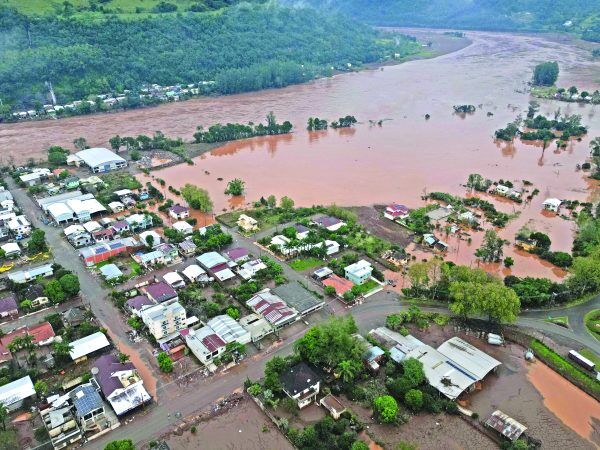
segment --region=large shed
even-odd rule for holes
[[[121,168],[126,167],[127,163],[125,159],[113,152],[105,148],[89,148],[76,153],[76,155],[84,164],[88,166],[93,173],[100,173]]]

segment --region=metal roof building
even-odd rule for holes
[[[259,292],[246,302],[246,305],[255,312],[263,317],[276,329],[286,325],[296,320],[298,313],[295,309],[291,308],[279,297],[271,293],[268,288]]]
[[[105,148],[89,148],[76,153],[76,155],[84,164],[88,166],[93,173],[100,173],[125,167],[127,166],[126,160],[115,153]]]
[[[478,380],[483,379],[486,375],[502,364],[492,357],[465,341],[458,337],[454,337],[441,344],[438,348],[438,352],[442,354],[447,358],[457,364]]]
[[[22,378],[2,386],[0,386],[0,404],[3,404],[10,412],[20,408],[22,406],[23,400],[36,394],[30,375]]]
[[[110,346],[110,343],[104,333],[100,332],[97,332],[77,340],[71,343],[72,349],[69,354],[74,361],[96,351]]]
[[[495,430],[505,437],[512,441],[516,440],[528,429],[526,427],[500,410],[495,410],[486,421],[485,425]]]
[[[214,330],[216,334],[220,336],[226,343],[235,342],[242,344],[248,344],[251,340],[251,334],[232,318],[228,315],[220,315],[213,318],[207,322],[207,325]]]
[[[319,299],[306,288],[297,282],[291,282],[275,287],[272,292],[283,299],[287,305],[297,311],[303,316],[321,308],[324,306],[324,301]]]

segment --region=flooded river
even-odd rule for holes
[[[552,250],[570,250],[574,224],[559,217],[544,217],[540,205],[547,196],[589,201],[594,188],[584,173],[574,168],[589,155],[588,139],[600,134],[600,120],[596,117],[598,106],[542,102],[542,113],[551,113],[560,107],[562,112],[582,114],[584,123],[591,126],[590,133],[580,142],[572,142],[566,150],[557,151],[554,145],[545,150],[535,145],[494,143],[492,133],[524,111],[530,98],[524,91],[534,65],[539,61],[558,60],[561,71],[559,85],[595,90],[600,64],[591,60],[589,51],[568,40],[558,41],[541,36],[468,32],[472,44],[463,49],[434,59],[414,61],[395,66],[337,76],[283,89],[177,103],[150,109],[53,121],[22,123],[0,127],[0,141],[5,159],[8,153],[24,158],[51,144],[69,144],[75,137],[84,136],[91,145],[106,145],[107,139],[115,134],[134,135],[161,130],[166,134],[190,139],[197,124],[206,126],[218,122],[259,121],[272,109],[280,120],[289,120],[296,126],[294,134],[232,142],[197,158],[194,166],[180,165],[153,173],[175,187],[191,182],[207,189],[215,204],[215,212],[243,205],[267,195],[290,196],[299,205],[326,204],[365,205],[395,201],[414,207],[422,206],[420,198],[424,193],[438,190],[465,195],[464,183],[470,173],[477,172],[490,179],[529,180],[541,192],[527,205],[497,204],[501,210],[520,214],[501,234],[513,241],[515,232],[524,225],[548,233],[553,241]],[[564,275],[562,271],[531,256],[507,248],[506,253],[516,260],[513,273],[521,275],[541,275],[556,279]],[[347,114],[355,115],[359,121],[355,128],[308,133],[304,128],[309,115],[333,120]],[[482,236],[475,234],[470,244],[450,238],[450,258],[462,263],[471,263]],[[227,180],[238,177],[246,181],[246,198],[229,199],[223,193]],[[475,113],[464,117],[453,114],[452,105],[464,103],[480,105]],[[499,267],[488,268],[505,276],[506,269]]]

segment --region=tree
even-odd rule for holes
[[[334,287],[332,286],[325,286],[324,291],[326,295],[332,296],[336,295],[336,291]]]
[[[65,339],[64,339],[60,342],[54,342],[53,347],[55,356],[59,357],[60,358],[65,358],[70,355],[70,351],[71,352],[73,347],[72,346],[70,342]]]
[[[119,135],[115,135],[117,136],[114,136],[109,139],[109,143],[113,151],[118,152],[118,151],[123,143],[122,139]]]
[[[213,204],[211,200],[207,191],[194,185],[188,183],[182,188],[181,193],[183,197],[192,208],[199,210],[203,212],[208,212],[212,210]]]
[[[505,243],[504,239],[500,238],[494,230],[487,230],[485,233],[483,242],[481,247],[477,249],[475,255],[480,258],[485,262],[496,262],[500,261],[503,255],[503,247]]]
[[[507,287],[495,280],[484,284],[473,282],[453,282],[450,286],[450,295],[453,301],[450,305],[450,310],[454,313],[464,317],[474,314],[478,314],[487,315],[490,321],[503,322],[514,322],[519,314],[520,308],[520,301],[514,290]]]
[[[46,285],[44,289],[44,293],[46,297],[47,297],[55,304],[61,303],[66,299],[66,295],[59,280],[50,280]]]
[[[354,362],[349,360],[343,360],[338,364],[337,369],[337,373],[345,383],[349,383],[355,378],[357,370]]]
[[[570,94],[572,96],[578,93],[578,88],[576,86],[573,86],[569,87],[568,91]]]
[[[293,200],[290,198],[286,196],[285,196],[280,199],[280,206],[285,212],[289,212],[293,210],[295,204]]]
[[[423,404],[423,392],[417,389],[411,389],[404,395],[404,402],[410,409],[414,411],[418,411],[422,408]]]
[[[350,450],[369,450],[369,448],[370,448],[368,444],[361,440],[357,440],[353,442],[351,447]]]
[[[411,384],[412,387],[416,387],[422,384],[425,380],[425,375],[422,362],[414,358],[409,358],[404,360],[402,364],[403,370],[404,371],[403,378],[407,379]]]
[[[230,307],[226,309],[226,314],[235,320],[237,320],[239,317],[240,316],[240,312],[238,308],[232,307]]]
[[[117,440],[110,442],[105,446],[104,450],[135,450],[135,447],[132,440],[128,439],[126,440]]]
[[[73,144],[77,149],[82,150],[88,148],[87,142],[85,138],[81,137],[79,137],[73,140]]]
[[[64,274],[59,280],[60,285],[67,297],[72,297],[78,294],[80,290],[80,284],[79,280],[77,276],[73,274]]]
[[[591,140],[589,145],[592,156],[600,156],[600,137],[595,137],[595,138]]]
[[[385,423],[394,423],[397,418],[398,409],[398,405],[395,399],[392,396],[386,395],[384,396],[380,396],[375,399],[373,405],[375,413],[380,420]]]
[[[238,196],[242,195],[244,191],[245,183],[243,180],[236,178],[229,182],[225,191],[226,196],[227,195]]]
[[[529,235],[529,239],[533,240],[534,241],[537,248],[546,250],[550,248],[551,244],[551,240],[548,235],[545,234],[540,232],[533,232]]]
[[[45,232],[40,229],[36,229],[31,232],[30,238],[27,244],[28,251],[32,254],[41,253],[47,251],[47,247],[45,239]]]
[[[540,86],[549,86],[553,85],[556,81],[558,77],[559,73],[559,67],[557,62],[553,61],[551,62],[547,62],[541,63],[535,66],[533,76],[533,84]]]
[[[48,391],[48,384],[41,380],[37,380],[34,385],[34,389],[39,398],[45,396]]]
[[[6,431],[6,426],[5,422],[9,415],[9,412],[7,408],[4,404],[5,403],[0,403],[0,421],[2,424],[3,431]]]
[[[118,357],[120,363],[124,363],[130,360],[130,356],[122,352],[119,352]]]
[[[511,257],[506,257],[504,260],[504,266],[507,268],[509,268],[513,266],[514,264],[515,263],[513,258]]]
[[[267,205],[269,208],[273,208],[275,207],[277,203],[276,198],[274,195],[269,195],[267,199]],[[600,150],[599,151],[600,153]]]
[[[173,370],[173,362],[169,356],[166,352],[160,352],[157,357],[158,364],[161,371],[165,373],[171,373]]]

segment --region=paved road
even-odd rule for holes
[[[124,425],[105,436],[88,444],[90,448],[103,448],[108,441],[119,439],[132,439],[135,443],[146,442],[177,423],[176,412],[183,418],[210,406],[221,398],[241,388],[247,378],[256,379],[262,376],[265,362],[275,355],[283,356],[292,352],[293,344],[308,328],[300,322],[287,331],[284,341],[258,354],[225,373],[220,373],[210,378],[194,377],[192,381],[183,385],[176,380],[168,383],[158,383],[156,403],[135,415],[131,423]],[[63,238],[61,229],[45,225],[36,217],[31,217],[34,225],[44,230],[56,262],[80,276],[82,295],[100,321],[109,328],[113,336],[126,342],[128,328],[120,318],[122,313],[106,299],[107,292],[82,264],[73,248]],[[395,293],[384,291],[370,297],[365,303],[350,310],[362,332],[384,324],[386,315],[406,308]],[[581,335],[579,329],[567,330],[545,322],[536,313],[519,318],[518,324],[531,327],[576,340],[600,353],[600,344],[587,334]],[[30,216],[39,209],[25,192],[15,186],[12,180],[7,180],[15,199]],[[251,240],[230,229],[234,237],[234,243],[245,247],[255,254],[261,251]],[[291,281],[310,283],[308,279],[283,263],[284,274]],[[591,308],[587,304],[573,309],[576,315]],[[423,307],[424,310],[446,312],[444,307]],[[331,305],[338,313],[346,310],[336,303]],[[151,367],[146,356],[143,352],[142,359]],[[313,314],[311,322],[316,320]]]

